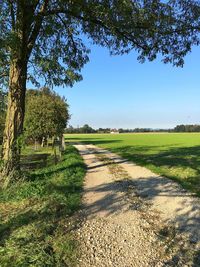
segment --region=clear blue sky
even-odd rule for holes
[[[176,68],[169,64],[165,65],[158,59],[153,62],[147,62],[141,65],[137,60],[137,54],[134,52],[128,55],[122,56],[110,56],[108,50],[95,46],[91,46],[90,62],[82,69],[83,81],[78,83],[72,88],[56,88],[56,91],[67,97],[70,107],[71,119],[69,123],[74,126],[80,126],[86,123],[95,128],[104,127],[121,128],[149,127],[156,128],[164,128],[173,127],[178,124],[195,124],[200,122],[200,47],[195,47],[192,52],[186,58],[184,68]]]

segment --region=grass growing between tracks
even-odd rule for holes
[[[42,150],[31,157],[30,152],[25,153],[27,157],[23,160],[27,165],[29,160],[31,169],[36,161],[35,170],[29,170],[29,174],[27,178],[14,184],[7,189],[0,191],[0,266],[5,267],[20,267],[31,266],[38,267],[49,266],[55,267],[74,266],[76,262],[77,245],[72,233],[72,228],[74,225],[75,215],[81,204],[81,195],[83,180],[85,173],[85,166],[80,156],[74,147],[68,146],[61,160],[55,165],[51,159],[51,156],[47,155]]]

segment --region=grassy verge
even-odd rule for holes
[[[76,262],[76,244],[71,231],[74,224],[74,213],[79,209],[81,201],[81,193],[83,180],[85,173],[85,166],[76,149],[71,146],[68,146],[61,161],[55,165],[47,161],[45,163],[46,166],[39,167],[35,170],[30,172],[28,179],[20,182],[3,191],[0,192],[0,214],[1,218],[0,225],[0,266],[7,267],[19,267],[32,266],[37,267],[50,266],[54,267],[69,266],[74,266]],[[31,155],[28,151],[26,154]]]
[[[121,134],[117,135],[105,134],[71,135],[66,135],[66,139],[73,142],[78,141],[85,143],[90,143],[110,150],[133,162],[137,163],[138,165],[146,167],[156,173],[167,177],[178,182],[180,184],[186,189],[194,193],[200,197],[200,133],[178,133],[162,134],[152,133],[150,134]]]

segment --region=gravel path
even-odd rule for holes
[[[88,167],[88,171],[85,179],[82,216],[83,220],[80,228],[76,231],[81,247],[79,262],[78,267],[126,267],[133,266],[138,267],[181,266],[200,266],[199,256],[200,226],[199,228],[200,216],[199,212],[200,204],[199,200],[191,196],[175,183],[163,177],[156,175],[144,168],[135,165],[106,150],[101,149],[92,145],[82,145],[80,144],[75,146],[79,151]]]

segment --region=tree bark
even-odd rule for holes
[[[60,138],[61,138],[61,151],[64,152],[66,147],[65,142],[65,138],[63,134],[62,135]]]
[[[14,172],[20,170],[20,153],[21,147],[20,143],[22,135],[25,109],[25,96],[26,90],[27,68],[28,61],[41,27],[43,19],[42,12],[44,12],[47,7],[49,1],[45,0],[37,16],[35,16],[35,11],[38,5],[39,1],[31,1],[21,0],[16,2],[16,15],[12,22],[12,32],[15,39],[11,42],[10,51],[10,63],[9,84],[8,105],[2,150],[2,156],[4,163],[4,168],[1,177],[9,176]]]
[[[8,106],[6,120],[4,135],[2,157],[3,155],[4,167],[3,172],[5,176],[11,173],[16,170],[20,170],[20,153],[21,147],[20,142],[20,138],[23,131],[24,114],[25,108],[26,79],[27,77],[27,62],[19,59],[13,59],[10,66],[9,83]]]

